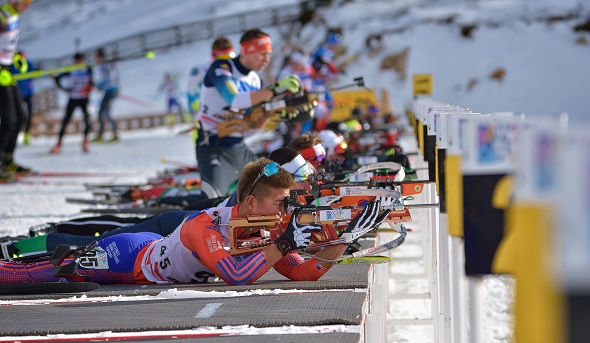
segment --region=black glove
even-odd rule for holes
[[[306,224],[300,225],[297,220],[300,211],[299,207],[292,212],[292,217],[286,230],[274,243],[284,256],[291,251],[307,247],[310,243],[312,232],[319,232],[323,229],[320,224]]]
[[[379,216],[379,209],[381,208],[379,200],[375,200],[368,203],[361,213],[354,218],[348,225],[341,235],[340,237],[346,238],[346,242],[353,242],[363,235],[368,229],[372,229],[379,226],[387,217],[391,211],[390,209],[386,210]]]

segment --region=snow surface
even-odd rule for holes
[[[358,60],[349,65],[336,84],[345,84],[361,74],[370,88],[388,88],[395,112],[400,113],[411,101],[411,75],[415,73],[432,73],[435,79],[434,98],[482,112],[514,111],[533,116],[568,113],[571,126],[589,123],[590,45],[575,44],[581,37],[590,40],[588,33],[574,33],[572,27],[589,18],[590,4],[582,0],[541,1],[511,0],[451,1],[401,1],[358,0],[344,2],[324,13],[326,23],[344,28],[344,43],[350,53],[359,54]],[[110,177],[74,178],[29,178],[27,183],[0,186],[0,236],[26,234],[29,226],[77,217],[84,206],[65,203],[65,197],[91,197],[83,186],[83,182],[142,182],[175,162],[192,165],[195,161],[191,138],[187,135],[178,135],[166,128],[137,132],[123,132],[121,143],[92,145],[90,154],[81,153],[79,136],[66,136],[63,153],[56,156],[47,154],[56,137],[34,138],[32,146],[20,146],[16,153],[16,161],[40,171],[70,171],[112,173]],[[133,0],[37,0],[22,18],[22,40],[20,46],[33,59],[73,54],[77,37],[83,49],[147,30],[195,20],[294,2],[286,1],[161,0],[157,1]],[[123,94],[150,102],[149,109],[119,99],[114,106],[115,117],[165,111],[164,97],[156,89],[166,71],[178,74],[184,86],[190,67],[209,62],[210,41],[204,41],[157,54],[156,59],[128,61],[120,64]],[[485,283],[484,296],[485,342],[509,342],[512,331],[510,309],[513,285],[510,277],[488,277]],[[427,326],[389,328],[388,337],[391,342],[432,342],[432,328]],[[384,56],[400,52],[406,47],[410,49],[406,80],[391,70],[378,70]],[[428,300],[418,301],[395,302],[389,315],[412,316],[418,311],[429,313]],[[315,23],[303,29],[299,41],[311,50],[324,36],[326,26]],[[371,58],[363,46],[368,34],[383,33],[384,50]],[[421,248],[409,235],[408,242],[396,251],[402,254],[412,254]],[[551,15],[566,15],[572,13],[580,16],[571,20],[548,23],[539,19]],[[460,35],[461,24],[481,23],[469,40]],[[505,68],[506,76],[500,83],[488,77],[496,68]],[[273,37],[276,51],[280,50],[280,29],[264,28]],[[425,285],[408,283],[400,286],[418,293],[424,290]],[[472,80],[477,80],[476,86],[468,92],[467,85]],[[455,19],[449,24],[437,22],[451,17]],[[237,45],[239,34],[228,36]]]
[[[43,172],[95,172],[106,176],[88,177],[29,177],[16,184],[0,185],[1,202],[0,207],[0,236],[11,235],[26,235],[30,226],[85,216],[79,211],[88,206],[66,203],[66,197],[90,198],[91,194],[84,186],[85,182],[131,183],[142,182],[167,168],[172,168],[179,164],[192,165],[194,161],[192,142],[190,135],[178,135],[168,127],[127,133],[119,143],[91,144],[91,152],[86,154],[81,151],[81,138],[77,136],[66,136],[62,153],[58,155],[49,155],[48,151],[54,142],[54,137],[35,138],[32,145],[19,147],[18,161]],[[484,333],[487,343],[508,342],[512,331],[510,308],[512,293],[512,280],[507,277],[489,277],[484,287]],[[426,268],[422,263],[397,261],[396,257],[418,256],[422,253],[421,232],[427,229],[424,219],[425,215],[418,210],[411,210],[413,221],[407,225],[415,230],[409,234],[406,242],[392,253],[393,262],[390,267],[392,273],[415,273]],[[359,328],[349,326],[323,327],[288,327],[260,329],[250,327],[226,328],[214,332],[249,334],[273,334],[317,332],[358,332]],[[389,302],[391,308],[387,319],[402,318],[427,318],[430,314],[430,300],[402,300],[392,298]],[[432,325],[388,326],[388,342],[433,342]],[[193,297],[228,297],[258,294],[264,295],[292,291],[276,290],[258,290],[247,292],[215,292],[181,291],[172,289],[156,296],[170,298]],[[428,291],[427,280],[402,281],[390,280],[389,285],[391,293],[424,293]],[[157,298],[153,297],[108,297],[98,299],[102,301],[136,301]],[[56,301],[55,300],[25,302],[0,301],[0,306],[19,305],[31,305]],[[85,297],[72,297],[59,300],[76,302],[95,301]],[[113,335],[113,333],[100,333],[100,337]],[[209,332],[211,328],[198,331]],[[10,338],[1,336],[0,340]]]

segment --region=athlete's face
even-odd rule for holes
[[[250,70],[259,71],[263,69],[270,61],[271,51],[267,50],[261,50],[245,55],[244,56],[243,64]]]
[[[246,199],[247,202],[252,201],[250,209],[252,210],[251,214],[270,215],[277,215],[281,216],[285,214],[285,198],[289,196],[290,189],[286,188],[270,188],[270,192],[269,195],[262,199],[257,199],[252,196],[253,199]]]
[[[22,1],[14,2],[14,1],[11,3],[13,7],[17,12],[22,13],[26,11],[30,6],[30,2],[28,1]]]

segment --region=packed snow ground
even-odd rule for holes
[[[192,165],[194,160],[193,144],[190,135],[177,135],[175,131],[168,128],[155,129],[126,133],[119,143],[91,144],[90,153],[86,154],[81,151],[81,138],[76,136],[66,136],[62,154],[51,156],[48,152],[54,142],[52,137],[35,139],[32,145],[19,147],[19,161],[41,172],[92,172],[105,175],[94,177],[30,177],[23,179],[21,183],[1,185],[2,201],[0,205],[0,236],[27,235],[29,226],[92,215],[79,213],[87,205],[67,204],[66,197],[90,198],[92,194],[83,187],[85,182],[135,183],[142,182],[168,168],[174,168],[176,164]],[[511,279],[504,277],[489,277],[484,286],[485,320],[484,334],[488,343],[508,342],[512,330],[510,308],[512,293]],[[417,272],[424,269],[423,263],[398,261],[395,257],[420,256],[422,252],[421,232],[425,230],[424,214],[419,210],[412,210],[413,222],[407,225],[416,231],[409,234],[407,242],[392,252],[391,272]],[[403,300],[391,298],[388,319],[403,318],[427,318],[430,314],[430,300]],[[388,338],[390,342],[433,343],[432,325],[403,326],[388,326]],[[427,280],[401,281],[392,279],[389,286],[391,293],[423,293],[427,291]],[[159,296],[178,297],[192,297],[201,296],[199,292],[178,292],[170,291]],[[259,334],[263,332],[254,328],[227,328],[242,334]],[[264,332],[270,334],[296,332],[295,328],[278,328]],[[316,328],[308,330],[355,330],[351,327]],[[107,301],[132,301],[138,299],[122,299],[115,297]],[[236,296],[231,294],[214,294],[213,296]],[[302,334],[305,328],[298,328]]]

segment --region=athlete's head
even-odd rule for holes
[[[297,48],[289,55],[289,63],[295,71],[300,72],[304,72],[309,68],[310,64],[310,58],[309,56],[304,50]]]
[[[106,57],[106,54],[104,49],[102,48],[97,48],[99,49],[95,50],[95,54],[94,56],[97,63],[100,63],[104,61]]]
[[[313,147],[314,145],[321,144],[322,140],[319,136],[317,132],[313,131],[309,131],[294,138],[289,142],[288,147],[300,151],[306,148]]]
[[[240,62],[247,68],[251,70],[258,71],[262,70],[269,62],[272,51],[272,43],[268,34],[257,28],[247,30],[240,39]]]
[[[21,13],[27,10],[30,6],[30,4],[34,1],[32,0],[9,0],[9,2],[14,9],[18,12]]]
[[[268,156],[269,159],[278,163],[293,176],[295,184],[291,189],[294,190],[303,190],[307,192],[312,189],[310,177],[317,172],[314,167],[306,161],[304,157],[296,150],[286,147],[273,150]]]
[[[84,63],[85,59],[85,55],[83,53],[79,52],[76,52],[73,57],[73,61],[76,63]]]
[[[225,36],[221,36],[214,41],[212,45],[212,59],[227,59],[235,57],[235,54],[231,40]]]
[[[310,131],[302,135],[295,137],[287,146],[293,149],[298,150],[301,155],[315,167],[317,167],[322,164],[326,157],[326,151],[322,144],[322,140],[318,133],[314,131]]]
[[[246,164],[239,179],[238,183],[239,215],[246,215],[254,214],[265,215],[283,215],[285,211],[285,197],[289,196],[290,189],[294,186],[293,176],[286,170],[280,167],[278,163],[265,158],[261,158],[253,162]]]

